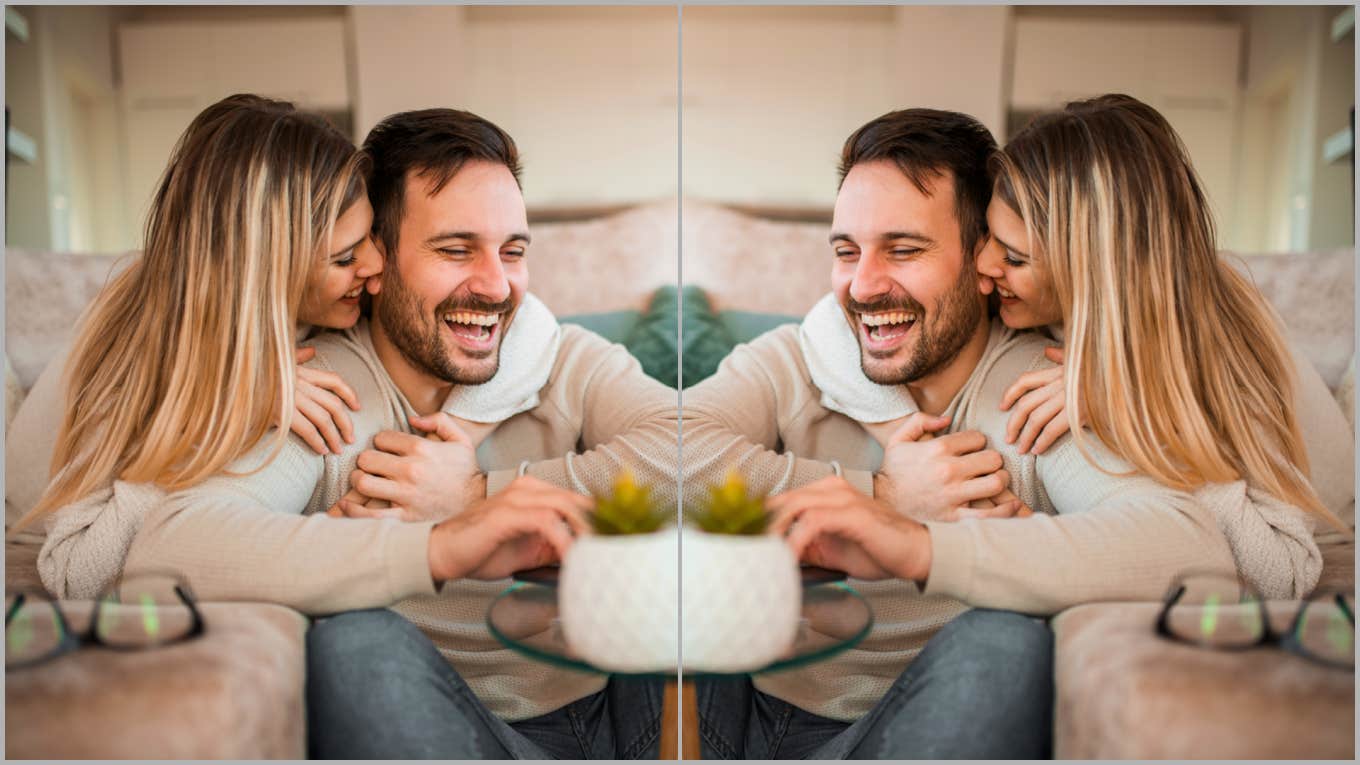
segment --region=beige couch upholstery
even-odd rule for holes
[[[52,687],[16,672],[7,677],[7,755],[30,757],[304,757],[301,729],[302,616],[282,608],[247,604],[218,604],[205,614],[218,639],[181,646],[178,657],[163,657],[191,674],[168,684],[142,683],[136,707],[116,680],[121,672],[141,673],[143,664],[109,668],[110,657],[94,654],[57,670]],[[1309,703],[1328,705],[1348,694],[1328,675],[1317,686],[1301,685],[1267,653],[1236,669],[1206,665],[1185,676],[1135,673],[1159,665],[1158,654],[1194,665],[1194,649],[1167,646],[1150,636],[1149,605],[1097,604],[1072,610],[1053,621],[1057,636],[1056,754],[1061,757],[1156,757],[1332,756],[1341,751],[1330,721],[1352,712],[1307,713]],[[830,264],[826,224],[765,221],[697,200],[683,200],[684,283],[708,290],[717,308],[801,315],[827,290]],[[663,200],[592,221],[535,225],[531,289],[560,315],[641,307],[655,286],[674,281],[675,200]],[[1353,414],[1354,255],[1351,250],[1247,257],[1244,264],[1283,317],[1290,335]],[[33,382],[115,263],[108,257],[9,250],[6,257],[7,420],[23,390]],[[1353,545],[1328,548],[1323,582],[1354,588]],[[31,552],[8,547],[7,586],[39,586]],[[1256,670],[1294,685],[1216,685],[1219,677]],[[1286,732],[1308,725],[1322,726],[1326,736],[1303,730],[1295,740],[1327,742],[1320,747],[1271,748]],[[155,733],[156,726],[135,723],[132,717],[180,726],[212,744],[198,749],[182,736]],[[1271,713],[1271,694],[1287,693],[1285,697],[1305,711],[1273,717],[1270,727],[1251,722]],[[1224,706],[1219,693],[1267,693],[1263,700]],[[85,701],[73,708],[47,687],[80,688]],[[124,724],[131,738],[113,742]],[[87,731],[101,738],[77,742]],[[260,675],[259,661],[274,669]]]

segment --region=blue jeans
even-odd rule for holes
[[[307,688],[309,756],[314,759],[650,759],[658,757],[663,682],[631,678],[612,678],[605,689],[540,717],[509,724],[492,714],[468,687],[424,633],[400,615],[386,608],[342,613],[317,621],[307,635]]]
[[[872,710],[853,724],[817,716],[754,689],[749,678],[706,678],[696,681],[702,753],[705,759],[1040,759],[1050,757],[1053,696],[1053,635],[1042,621],[1016,613],[976,609],[961,614],[938,632]]]

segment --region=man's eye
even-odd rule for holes
[[[854,249],[846,248],[838,248],[834,251],[837,258],[852,257],[857,254]]]
[[[921,248],[894,248],[891,252],[891,254],[897,257],[911,257],[921,252]]]
[[[471,253],[465,248],[441,248],[437,251],[442,254],[451,257],[465,257]]]
[[[520,258],[525,256],[525,250],[521,248],[503,250],[502,256],[508,258]]]

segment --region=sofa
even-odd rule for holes
[[[535,224],[530,289],[565,320],[579,323],[627,346],[656,378],[683,388],[704,378],[734,345],[799,316],[826,290],[830,262],[824,222],[768,219],[697,200],[682,199],[683,230],[676,225],[677,200],[670,198],[587,220]],[[104,651],[82,651],[37,670],[6,673],[6,756],[16,758],[305,758],[304,641],[307,619],[293,610],[270,604],[214,603],[204,606],[210,632],[201,639],[111,661]],[[1080,606],[1055,617],[1057,699],[1054,728],[1056,757],[1291,757],[1352,758],[1353,676],[1319,669],[1269,650],[1226,657],[1149,638],[1156,604],[1117,603]],[[6,424],[54,352],[69,336],[77,316],[120,260],[108,256],[9,250],[6,255]],[[1354,428],[1354,256],[1348,251],[1247,256],[1244,263],[1286,322],[1290,335],[1336,393]],[[11,542],[6,545],[6,589],[38,588],[35,546]],[[1353,542],[1326,543],[1323,585],[1354,591]],[[683,232],[684,288],[676,290],[675,242]],[[684,309],[684,333],[676,333],[677,302]],[[682,337],[683,366],[674,357]]]

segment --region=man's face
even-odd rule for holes
[[[858,164],[846,175],[835,204],[831,240],[836,255],[832,276],[834,292],[861,348],[861,365],[866,375],[878,384],[902,384],[914,382],[946,368],[967,342],[985,313],[984,299],[977,290],[971,263],[963,251],[954,203],[953,177],[947,173],[933,179],[924,195],[893,162],[885,160]]]
[[[529,241],[526,211],[519,187],[506,166],[481,160],[466,163],[438,193],[431,196],[432,182],[416,173],[408,174],[396,254],[389,253],[381,294],[376,297],[374,311],[383,329],[408,362],[428,375],[454,384],[471,385],[488,382],[498,370],[500,344],[526,290],[528,275],[524,257]]]

